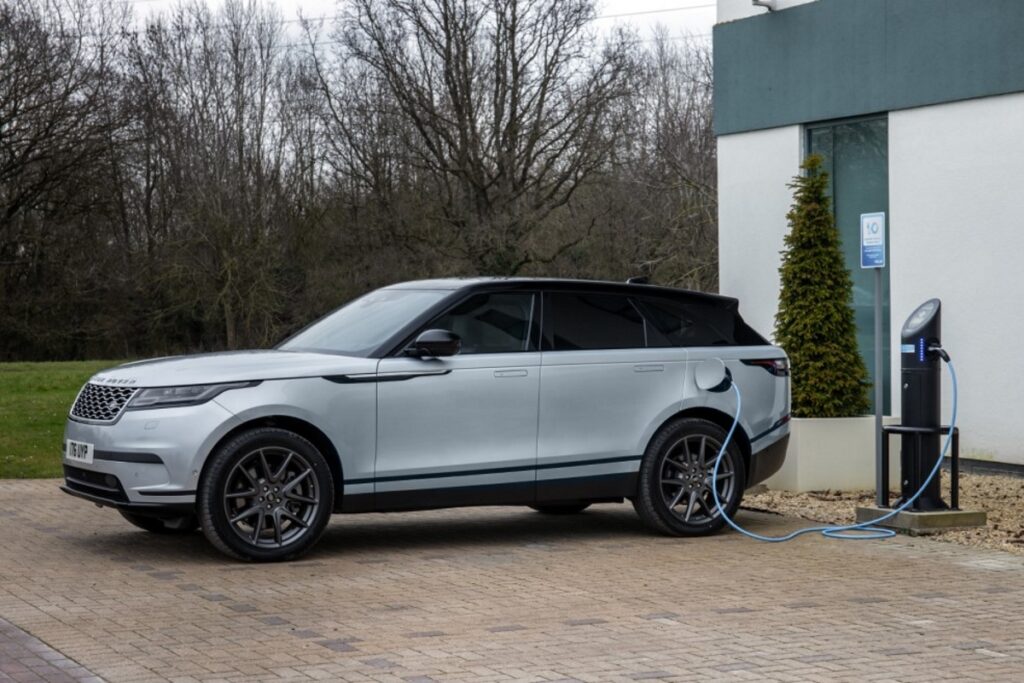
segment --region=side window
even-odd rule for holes
[[[462,354],[505,353],[533,350],[531,343],[531,326],[533,318],[534,295],[530,293],[510,293],[484,293],[472,296],[432,322],[426,327],[444,329],[456,333],[462,340]]]
[[[626,296],[615,295],[555,292],[547,295],[545,316],[546,320],[545,334],[547,348],[554,350],[581,350],[645,348],[644,319]]]
[[[674,345],[688,347],[731,345],[737,344],[734,336],[735,320],[733,312],[724,308],[697,302],[683,302],[655,299],[644,299],[640,303],[646,317],[654,327]]]

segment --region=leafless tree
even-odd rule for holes
[[[600,46],[589,27],[595,11],[588,0],[355,0],[336,34],[342,45],[338,60],[356,60],[355,66],[342,67],[347,79],[330,81],[320,69],[320,85],[328,103],[332,124],[341,132],[365,178],[375,182],[381,177],[373,149],[381,138],[366,139],[359,123],[341,110],[355,96],[361,109],[394,118],[388,108],[373,105],[383,97],[406,124],[391,127],[404,162],[426,183],[433,198],[425,241],[480,272],[513,274],[534,261],[554,258],[534,252],[527,241],[605,163],[615,134],[614,103],[628,94],[633,66],[631,44],[620,34]]]
[[[213,11],[201,0],[186,0],[139,25],[124,0],[0,0],[0,358],[133,357],[182,351],[267,345],[311,318],[373,287],[404,279],[448,274],[525,274],[612,278],[648,273],[655,281],[713,290],[717,283],[714,137],[711,131],[711,69],[707,45],[662,31],[652,39],[627,31],[596,33],[592,0],[351,0],[339,21],[307,24],[304,40],[291,33],[270,0],[228,0]]]

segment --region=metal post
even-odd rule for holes
[[[959,510],[959,468],[959,428],[954,428],[952,432],[952,447],[951,470],[951,508],[954,510]]]
[[[888,499],[888,472],[883,477],[883,467],[887,467],[887,463],[883,463],[882,450],[882,430],[884,399],[883,365],[882,351],[883,347],[882,310],[882,268],[875,268],[874,329],[874,383],[876,482],[876,506],[881,507],[886,507]]]
[[[879,498],[876,502],[879,507],[889,507],[889,465],[890,435],[884,431],[882,435],[881,454],[881,465],[882,465],[880,481],[881,485]]]

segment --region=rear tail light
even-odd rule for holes
[[[784,358],[776,358],[774,359],[746,359],[742,361],[745,365],[761,367],[774,376],[783,377],[790,375],[789,361]]]

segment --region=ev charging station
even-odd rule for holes
[[[924,483],[923,477],[932,469],[940,454],[939,450],[941,382],[940,352],[933,349],[941,349],[941,301],[932,298],[917,308],[906,321],[901,332],[901,402],[903,427],[915,430],[898,432],[904,436],[901,452],[901,500],[909,499]],[[940,477],[936,477],[927,483],[922,493],[908,509],[916,511],[944,510],[950,507],[942,500]],[[958,431],[954,431],[953,460],[958,463]],[[953,477],[958,479],[958,467]]]
[[[949,355],[941,346],[941,301],[932,298],[919,306],[909,317],[902,328],[901,356],[902,360],[901,397],[904,424],[880,428],[881,441],[879,506],[856,508],[857,523],[808,527],[780,536],[766,536],[747,530],[731,519],[719,500],[716,486],[710,487],[716,510],[731,528],[752,539],[774,543],[785,542],[809,533],[819,533],[827,537],[848,540],[888,539],[900,529],[912,534],[958,527],[985,526],[986,513],[958,510],[958,430],[956,426],[958,389],[956,373]],[[742,411],[742,392],[720,358],[711,358],[704,361],[695,371],[695,381],[700,390],[715,393],[732,390],[736,398],[736,414],[712,468],[711,479],[717,481],[720,464],[738,425]],[[902,437],[901,464],[901,496],[895,507],[889,507],[888,456],[888,440],[893,434]],[[950,374],[952,395],[950,426],[941,426],[941,364],[944,360]],[[952,510],[941,498],[941,465],[952,444]],[[940,435],[946,436],[940,450]]]
[[[808,533],[819,533],[830,538],[860,540],[888,538],[900,530],[913,534],[952,528],[986,526],[986,513],[959,510],[959,431],[956,425],[958,393],[957,376],[949,355],[941,345],[941,302],[937,297],[924,302],[911,313],[901,329],[901,424],[883,426],[882,306],[881,302],[882,272],[886,262],[885,213],[861,214],[861,268],[875,269],[875,346],[874,385],[876,440],[876,506],[856,508],[856,522],[852,524],[808,527],[780,536],[766,536],[747,530],[731,519],[719,499],[716,485],[710,487],[716,510],[732,529],[752,539],[773,543],[786,542]],[[736,399],[736,412],[732,425],[723,441],[711,472],[711,481],[718,481],[719,466],[738,425],[742,411],[742,392],[721,359],[712,358],[704,361],[694,372],[697,389],[713,393],[732,391]],[[889,441],[893,435],[901,438],[900,497],[893,508],[889,504]],[[951,383],[951,417],[948,427],[941,424],[942,362],[948,367]],[[943,501],[941,491],[941,469],[946,454],[951,454],[951,505]]]
[[[988,520],[985,512],[959,510],[959,430],[956,425],[957,384],[949,354],[942,348],[941,301],[936,298],[922,303],[908,317],[901,330],[900,356],[901,360],[901,424],[881,427],[881,451],[879,462],[877,506],[856,508],[857,520],[914,533],[921,533],[951,528],[984,526]],[[895,508],[889,508],[889,443],[892,436],[900,436],[900,497]],[[953,415],[949,426],[941,424],[941,366],[944,361],[951,372]],[[941,464],[947,453],[950,457],[950,503],[943,500],[941,485]]]

